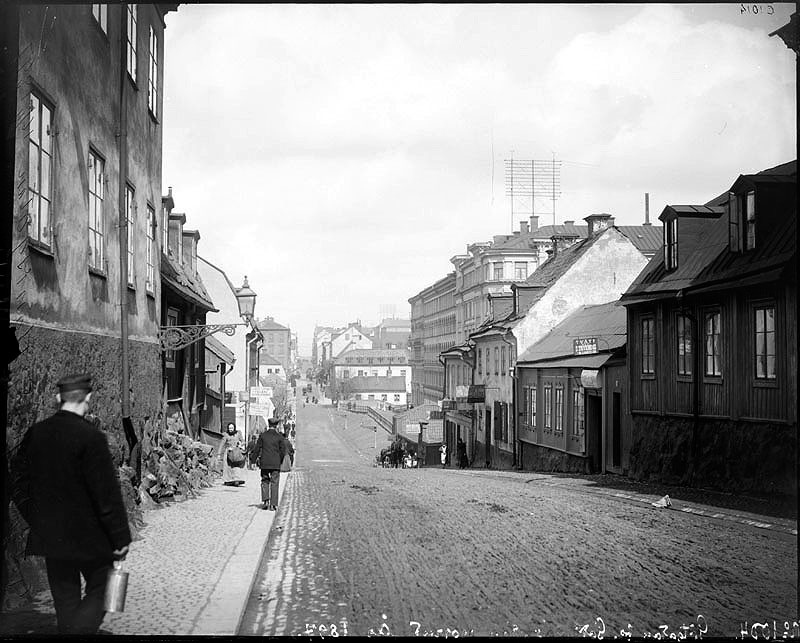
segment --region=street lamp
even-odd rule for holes
[[[217,332],[223,332],[229,336],[233,336],[237,326],[247,326],[252,320],[255,306],[256,294],[249,286],[246,275],[243,284],[240,288],[235,289],[234,294],[236,298],[240,316],[244,319],[244,323],[230,324],[221,324],[171,325],[159,327],[158,336],[161,350],[165,352],[171,350],[180,350]]]

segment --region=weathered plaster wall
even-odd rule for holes
[[[145,293],[147,203],[161,207],[161,129],[148,114],[146,90],[149,24],[154,24],[162,45],[159,69],[163,68],[163,29],[155,5],[140,5],[137,37],[140,81],[138,91],[129,81],[128,138],[130,160],[127,177],[121,177],[118,151],[119,111],[119,78],[120,6],[108,5],[108,35],[104,34],[91,15],[91,5],[41,5],[28,5],[21,10],[20,65],[15,173],[19,190],[15,193],[14,264],[22,266],[20,278],[12,281],[12,319],[20,321],[38,320],[71,329],[101,332],[118,329],[119,303],[122,296],[129,297],[131,337],[154,337],[158,324],[159,283],[156,279],[154,297]],[[32,90],[44,97],[53,107],[52,236],[50,247],[41,252],[25,244],[27,212],[29,96]],[[90,148],[105,158],[105,190],[103,208],[106,267],[104,276],[91,273],[88,268],[88,157]],[[137,214],[132,227],[135,258],[135,291],[120,292],[119,185],[127,179],[136,187]]]
[[[634,414],[629,476],[635,479],[653,481],[669,484],[716,488],[728,491],[745,491],[797,495],[797,425],[701,419],[698,426],[693,447],[693,419]]]
[[[609,228],[602,233],[600,238],[579,258],[528,312],[523,320],[514,328],[513,333],[517,341],[517,354],[521,354],[570,314],[582,306],[599,304],[617,300],[644,268],[648,261],[627,238],[614,228]]]

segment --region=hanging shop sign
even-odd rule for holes
[[[580,376],[581,381],[581,385],[585,388],[598,389],[602,389],[602,378],[601,378],[598,370],[583,369]]]

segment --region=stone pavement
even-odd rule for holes
[[[245,470],[246,485],[238,488],[224,486],[218,479],[213,487],[201,491],[197,497],[146,513],[142,540],[133,543],[124,568],[130,573],[125,613],[106,615],[103,628],[115,634],[146,635],[232,635],[236,632],[243,607],[261,559],[261,555],[276,513],[260,509],[260,470]],[[284,490],[288,473],[281,476],[280,496]]]
[[[238,488],[224,486],[218,477],[212,487],[198,491],[198,496],[179,502],[173,502],[145,512],[142,538],[132,543],[122,568],[129,573],[125,612],[107,613],[100,630],[119,635],[235,635],[260,559],[277,513],[260,509],[260,470],[245,470],[246,485]],[[55,623],[50,594],[48,590],[37,596],[37,604],[26,614],[3,614],[6,625],[0,628],[1,635],[28,634],[55,634]],[[284,491],[289,474],[282,473],[279,491],[281,498]]]

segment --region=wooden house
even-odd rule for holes
[[[636,477],[683,484],[796,493],[797,415],[796,219],[797,215],[796,160],[758,173],[739,176],[727,193],[702,206],[667,206],[659,217],[664,223],[663,255],[653,259],[621,298],[628,311],[630,400],[633,426],[630,473]]]
[[[627,378],[625,363],[626,325],[626,310],[615,301],[603,304],[583,307],[573,313],[540,340],[518,357],[517,364],[516,395],[519,423],[519,438],[524,449],[549,470],[586,473],[605,472],[624,473],[627,468],[630,439],[630,423],[625,402]]]

